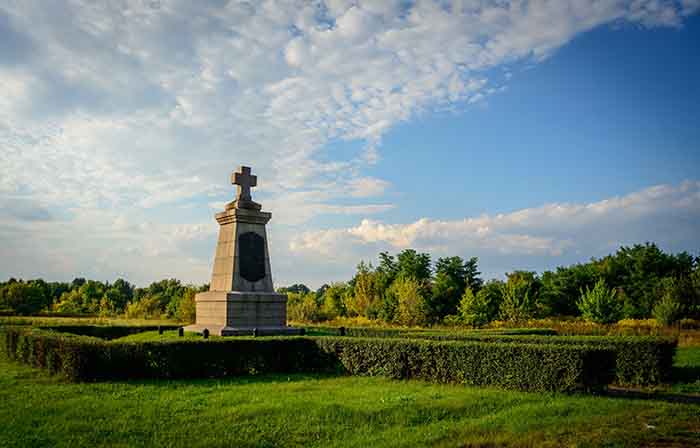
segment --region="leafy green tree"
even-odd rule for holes
[[[607,284],[614,288],[623,288],[628,297],[628,302],[626,306],[626,317],[641,318],[650,317],[654,306],[662,297],[663,292],[659,291],[658,285],[664,277],[672,277],[677,278],[690,276],[695,262],[695,258],[684,252],[676,254],[666,254],[654,244],[647,243],[643,245],[639,244],[629,247],[623,246],[614,254],[595,262]]]
[[[316,300],[314,293],[307,293],[305,294],[292,292],[288,294],[288,316],[290,320],[306,322],[315,322],[320,320],[322,316],[321,311]]]
[[[193,288],[188,288],[183,295],[181,299],[178,304],[175,315],[178,321],[187,323],[191,323],[195,322],[196,318],[196,309],[195,296],[198,291]]]
[[[586,288],[585,292],[581,289],[581,294],[578,304],[579,309],[585,320],[603,324],[613,323],[619,320],[622,316],[622,304],[616,296],[616,290],[607,288],[604,280],[597,281],[593,289]]]
[[[347,297],[346,308],[349,316],[358,316],[369,317],[368,312],[375,301],[379,300],[379,291],[377,286],[376,275],[371,266],[362,262],[358,266],[354,281],[353,295]]]
[[[536,301],[537,295],[537,288],[533,283],[535,282],[533,273],[528,273],[518,271],[508,275],[508,281],[501,286],[501,294],[502,300],[500,304],[500,314],[503,319],[513,321],[518,321],[530,319],[536,316],[537,310],[537,305]]]
[[[655,319],[662,325],[669,326],[675,323],[682,317],[683,311],[683,306],[672,294],[668,293],[663,296],[662,300],[655,305],[652,313]]]
[[[419,253],[412,249],[405,249],[397,255],[397,271],[396,276],[402,276],[405,278],[412,278],[420,282],[427,282],[430,280],[431,272],[431,259],[429,254],[425,253]]]
[[[87,308],[83,302],[83,297],[78,289],[74,289],[63,293],[58,302],[54,303],[52,308],[54,312],[69,314],[81,314],[86,313]]]
[[[474,294],[471,288],[467,288],[462,297],[459,306],[459,315],[464,323],[473,327],[481,327],[489,322],[489,313],[488,294],[480,292]]]
[[[441,321],[445,316],[455,314],[464,291],[468,287],[477,292],[483,283],[479,277],[480,273],[477,267],[478,258],[473,257],[466,262],[458,256],[440,258],[436,263],[435,276],[432,287],[432,293],[428,295],[429,301],[430,314],[433,321]]]
[[[47,306],[47,299],[41,287],[34,283],[25,283],[20,281],[9,284],[6,288],[3,299],[4,301],[3,306],[12,310],[17,314],[26,315],[36,314]]]
[[[391,288],[398,299],[398,305],[396,315],[396,321],[403,325],[418,326],[428,324],[428,306],[425,298],[423,294],[423,288],[419,281],[411,277],[405,277],[400,275],[394,282]]]
[[[399,266],[396,261],[394,256],[389,255],[387,252],[381,252],[379,255],[380,263],[376,270],[383,275],[386,279],[387,287],[394,281],[399,272]]]
[[[280,293],[292,293],[307,294],[311,292],[309,288],[306,285],[302,284],[294,284],[288,287],[277,288]]]
[[[328,286],[328,287],[322,297],[322,313],[329,319],[333,319],[342,316],[346,316],[347,312],[344,300],[347,295],[349,287],[342,283],[335,283]]]
[[[315,292],[316,298],[319,303],[322,303],[325,294],[330,287],[331,286],[327,284],[323,284],[322,286],[318,288]]]
[[[592,263],[578,264],[567,267],[558,267],[555,272],[549,271],[544,272],[541,277],[542,285],[541,295],[542,301],[549,309],[553,315],[564,315],[575,316],[580,314],[576,301],[579,295],[579,291],[585,288],[593,286],[599,276],[598,271]]]

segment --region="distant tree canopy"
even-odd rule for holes
[[[52,313],[68,315],[90,315],[109,316],[126,315],[130,317],[158,318],[163,317],[178,319],[186,322],[194,320],[194,295],[198,292],[208,289],[208,285],[199,286],[183,285],[178,280],[172,279],[155,282],[145,288],[137,288],[123,279],[118,279],[113,283],[76,278],[71,282],[46,282],[40,279],[27,281],[11,279],[0,284],[0,310],[22,315],[28,315],[42,313]]]
[[[424,325],[460,322],[477,327],[496,319],[519,321],[547,316],[581,316],[585,319],[598,322],[612,322],[622,318],[654,318],[666,325],[683,318],[700,318],[700,258],[684,252],[676,254],[665,253],[653,243],[620,248],[615,254],[542,273],[517,270],[507,274],[505,280],[482,281],[476,256],[466,259],[457,256],[441,257],[433,264],[429,254],[406,249],[393,256],[385,251],[378,255],[378,266],[361,261],[354,276],[346,283],[327,284],[314,291],[301,283],[277,290],[288,295],[288,315],[291,320],[312,321],[355,316],[408,325]],[[0,283],[0,311],[26,315],[44,312],[153,318],[164,317],[188,321],[194,321],[194,295],[209,286],[184,285],[176,279],[162,280],[140,289],[121,278],[112,283],[77,278],[70,282],[49,282],[39,279],[26,281],[13,279]]]
[[[505,280],[482,281],[476,256],[466,259],[456,256],[439,258],[433,265],[429,254],[406,249],[393,256],[385,251],[378,255],[378,266],[361,261],[354,276],[349,282],[325,285],[315,293],[295,288],[300,297],[311,294],[314,300],[306,300],[303,314],[293,310],[299,299],[289,300],[290,316],[297,316],[301,320],[320,320],[345,316],[359,316],[387,322],[409,324],[463,323],[476,326],[498,319],[517,321],[548,316],[581,316],[587,320],[606,323],[622,318],[655,318],[665,324],[684,318],[700,318],[700,259],[683,252],[676,254],[665,253],[654,244],[649,243],[620,248],[615,254],[542,273],[517,270],[507,274]]]

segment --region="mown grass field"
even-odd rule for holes
[[[578,395],[530,393],[364,377],[337,377],[321,375],[266,375],[220,380],[144,381],[70,384],[39,370],[11,362],[0,356],[0,447],[153,446],[221,447],[298,446],[547,446],[694,446],[700,445],[700,403],[672,403],[659,399],[636,399]],[[700,348],[679,349],[677,360],[678,371],[690,374],[700,368]],[[674,388],[684,385],[693,393],[693,382],[675,384]]]

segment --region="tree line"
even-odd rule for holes
[[[133,318],[159,318],[163,317],[188,322],[194,321],[195,313],[194,297],[196,293],[208,289],[208,285],[199,286],[182,284],[178,279],[167,279],[155,282],[144,288],[138,288],[121,278],[112,283],[77,278],[70,282],[47,282],[42,279],[24,280],[12,278],[5,282],[0,282],[0,312],[23,315],[32,315],[43,313],[61,315],[121,316]]]
[[[378,265],[361,262],[351,281],[325,285],[314,292],[302,284],[280,289],[289,295],[288,315],[292,320],[319,321],[341,317],[359,317],[406,325],[459,324],[478,327],[494,320],[518,321],[555,316],[580,316],[589,321],[600,323],[612,323],[624,318],[642,319],[655,318],[666,326],[684,318],[700,318],[700,258],[684,252],[673,254],[664,252],[652,243],[620,248],[615,254],[541,273],[519,270],[508,273],[505,280],[482,280],[476,257],[466,259],[456,256],[439,258],[433,265],[429,254],[406,249],[393,256],[386,252],[380,253]]]
[[[395,254],[380,252],[377,265],[361,262],[351,280],[323,286],[314,292],[302,283],[278,289],[289,294],[288,315],[291,320],[316,322],[341,317],[362,317],[383,322],[407,325],[430,325],[437,324],[481,326],[495,320],[519,321],[552,316],[581,316],[588,321],[610,323],[625,318],[643,319],[652,317],[667,325],[684,318],[700,319],[700,258],[684,252],[673,254],[664,252],[654,244],[646,243],[620,249],[611,255],[537,274],[531,271],[512,271],[502,280],[483,281],[476,256],[466,259],[458,256],[442,257],[433,263],[429,254],[407,249]],[[176,319],[187,323],[195,320],[194,294],[208,289],[208,285],[186,285],[175,279],[162,280],[140,289],[121,278],[112,283],[77,278],[70,282],[49,282],[39,279],[25,281],[13,279],[0,283],[0,312],[26,315],[42,313]]]

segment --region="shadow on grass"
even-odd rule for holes
[[[700,404],[700,395],[692,395],[675,393],[663,391],[648,391],[616,387],[609,387],[607,391],[600,396],[607,396],[605,397],[628,399],[640,399],[666,402],[671,403]]]
[[[700,379],[700,366],[696,365],[691,366],[674,366],[672,374],[674,383],[689,383],[697,381]]]

